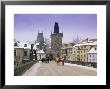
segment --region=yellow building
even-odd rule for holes
[[[61,49],[61,51],[62,55],[60,55],[64,57],[65,55],[69,61],[72,61],[73,59],[73,54],[72,56],[73,50],[72,52],[74,44],[72,43],[68,43],[70,44],[64,44]]]
[[[88,62],[88,58],[87,53],[90,49],[92,47],[96,45],[97,45],[96,42],[97,41],[93,42],[90,42],[82,43],[75,45],[75,52],[74,50],[75,56],[75,60],[77,61]]]
[[[76,50],[75,52],[76,48],[75,50],[75,44],[72,49],[72,61],[77,61],[76,58]]]
[[[63,44],[61,50],[61,56],[63,57],[67,55],[67,48],[68,44]]]
[[[92,47],[97,45],[97,39],[89,39],[91,40],[82,41],[81,43],[74,45],[74,43],[64,44],[63,45],[61,49],[61,51],[62,55],[60,55],[64,57],[65,55],[69,61],[75,61],[88,62],[88,53],[87,55],[88,52]]]

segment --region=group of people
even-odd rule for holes
[[[61,63],[63,67],[64,65],[64,58],[62,57],[57,57],[56,60],[57,66],[61,65],[59,64]]]
[[[65,58],[64,57],[60,57],[58,55],[55,59],[55,61],[57,64],[57,66],[61,66],[60,65],[64,66]],[[41,61],[43,62],[41,63],[49,63],[50,59],[51,60],[48,56],[44,58],[43,57]]]
[[[47,58],[42,58],[41,62],[42,60],[42,63],[49,63],[49,59]]]

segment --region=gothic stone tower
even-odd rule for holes
[[[43,33],[39,33],[38,31],[37,42],[38,43],[39,43],[38,47],[39,49],[43,49],[44,47],[44,40]]]
[[[54,59],[56,57],[59,55],[60,57],[61,53],[62,41],[63,33],[59,33],[59,27],[57,22],[55,22],[54,29],[54,33],[51,33],[51,51],[53,54]]]

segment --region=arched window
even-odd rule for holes
[[[27,47],[27,44],[24,44],[24,47]]]
[[[17,41],[16,43],[15,41],[14,46],[18,46]]]

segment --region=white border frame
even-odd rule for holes
[[[6,85],[106,85],[106,5],[21,5],[6,5],[5,8],[5,29],[5,50],[5,79]],[[13,45],[14,33],[14,14],[97,14],[97,50],[97,67],[97,76],[14,76],[14,55],[13,49],[14,49]]]

